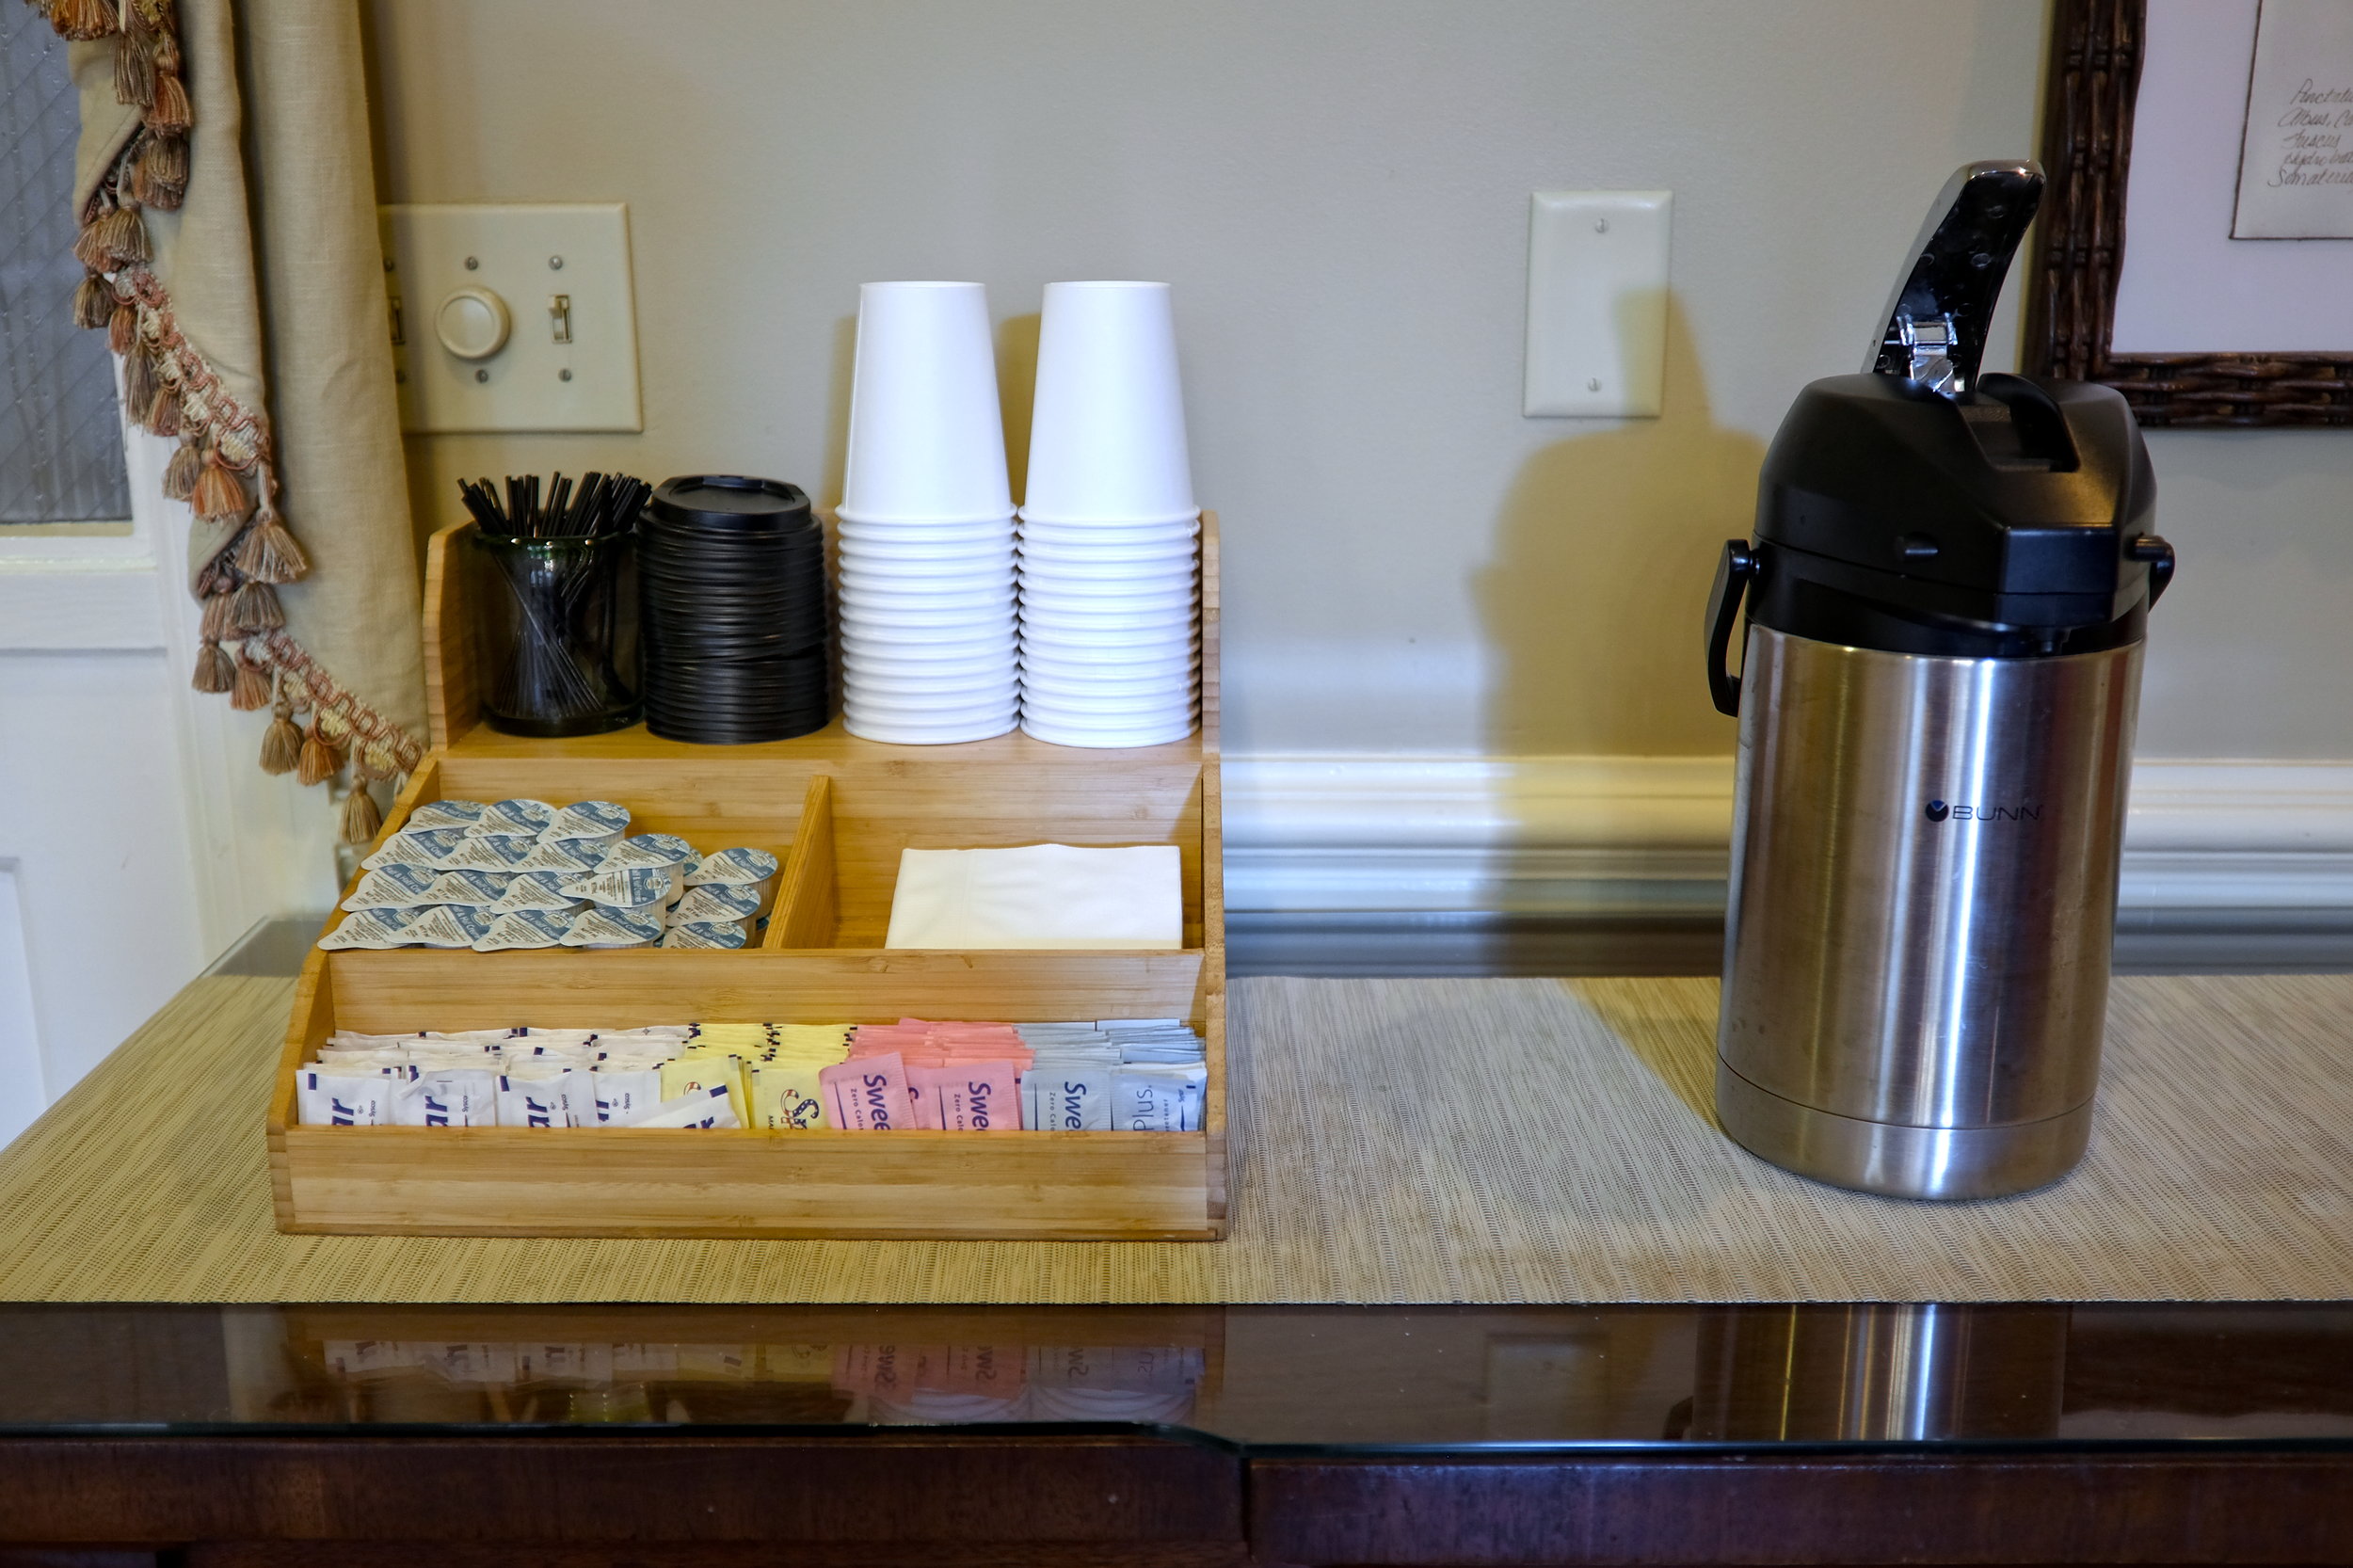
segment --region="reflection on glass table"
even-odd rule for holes
[[[0,1428],[18,1432],[629,1426],[843,1430],[898,1427],[1116,1426],[1266,1453],[1602,1446],[1671,1449],[1802,1444],[1991,1444],[2056,1447],[2222,1440],[2353,1445],[2353,1308],[2336,1305],[1819,1305],[1701,1307],[1377,1308],[1318,1307],[0,1306]]]

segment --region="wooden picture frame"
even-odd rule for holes
[[[2121,392],[2144,427],[2353,426],[2353,346],[2333,354],[2244,353],[2116,354],[2110,347],[2127,231],[2126,193],[2147,23],[2147,0],[2056,0],[2041,157],[2050,180],[2039,218],[2022,359],[2030,374],[2098,382]]]

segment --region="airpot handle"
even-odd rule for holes
[[[1945,395],[1957,396],[1975,387],[1993,312],[2012,257],[2039,206],[2045,182],[2040,165],[2030,162],[1973,162],[1956,171],[1936,200],[1885,313],[1885,326],[1865,364],[1865,370],[1913,380]]]
[[[1707,619],[1705,656],[1707,676],[1715,707],[1723,714],[1737,716],[1739,711],[1742,679],[1728,672],[1730,646],[1747,583],[1758,574],[1759,563],[1752,546],[1744,539],[1726,540],[1711,591]]]

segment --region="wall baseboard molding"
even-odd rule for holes
[[[1227,908],[1253,914],[1421,912],[1677,918],[1721,911],[1733,788],[1729,758],[1545,757],[1510,759],[1353,755],[1229,757],[1223,761]],[[2121,900],[2126,911],[2353,909],[2353,762],[2258,760],[2217,761],[2143,760],[2135,771]]]

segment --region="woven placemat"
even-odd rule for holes
[[[2117,984],[2103,1094],[2089,1157],[2071,1178],[2041,1192],[1998,1202],[1934,1206],[1851,1194],[1792,1177],[1744,1154],[1709,1119],[1715,985],[1705,980],[1252,980],[1236,983],[1230,1012],[1243,1136],[1232,1239],[1225,1243],[985,1243],[552,1240],[281,1237],[273,1230],[262,1121],[292,988],[283,981],[219,977],[193,984],[0,1157],[0,1299],[218,1302],[1454,1303],[2326,1299],[2353,1293],[2353,977],[2125,979]]]

